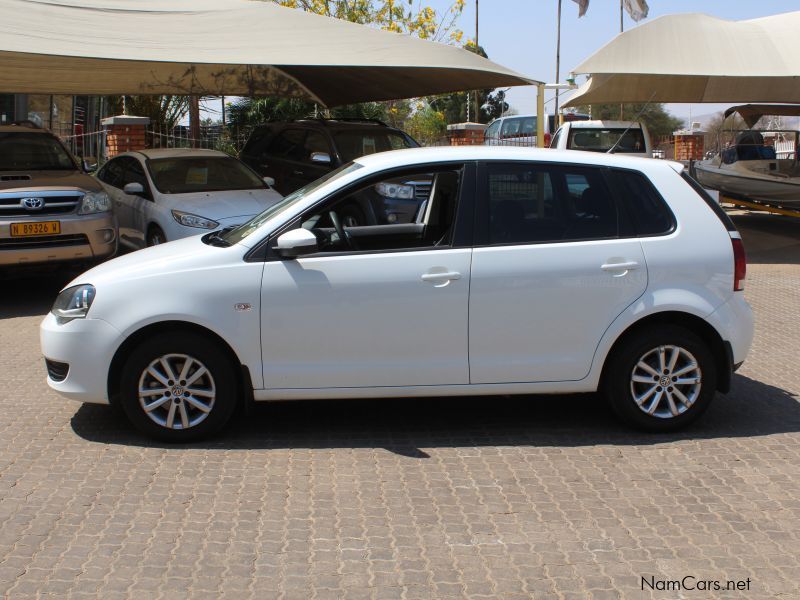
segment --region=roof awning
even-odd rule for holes
[[[800,11],[743,21],[729,21],[701,14],[684,14],[664,16],[636,27],[619,35],[577,67],[573,73],[591,75],[564,106],[629,102],[800,102],[800,37],[796,34],[800,27]]]
[[[265,95],[308,98],[327,106],[422,96],[461,90],[527,85],[536,81],[463,49],[280,6],[273,3],[241,0],[0,0],[0,91],[10,93],[89,94]]]

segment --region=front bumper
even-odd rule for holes
[[[60,381],[54,381],[49,375],[47,381],[49,386],[58,393],[68,398],[84,402],[109,404],[107,386],[110,363],[122,337],[118,330],[103,320],[87,318],[74,320],[59,326],[53,313],[48,313],[40,327],[40,340],[42,353],[46,359],[69,365],[66,377]]]
[[[41,216],[34,218],[5,218],[0,221],[0,266],[8,267],[91,260],[101,260],[113,256],[117,250],[117,219],[111,211],[92,215],[81,215],[73,214],[65,215]],[[61,233],[53,236],[11,237],[10,231],[12,222],[60,221]]]

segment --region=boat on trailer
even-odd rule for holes
[[[729,108],[725,113],[725,117],[738,113],[750,129],[729,131],[733,136],[733,142],[709,160],[699,161],[694,164],[694,171],[697,179],[704,187],[737,197],[767,204],[795,207],[800,207],[800,165],[798,161],[798,131],[777,129],[758,130],[753,128],[763,116],[800,116],[800,105],[747,104]],[[784,138],[778,149],[779,138]]]

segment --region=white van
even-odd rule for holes
[[[599,120],[577,121],[564,123],[558,130],[552,140],[549,148],[591,151],[596,152],[609,152],[646,157],[652,157],[652,143],[646,125],[638,122]]]
[[[514,115],[499,118],[493,121],[485,131],[484,140],[484,145],[499,145],[535,147],[537,142],[537,115]],[[544,147],[550,145],[551,131],[550,124],[551,118],[544,120]]]

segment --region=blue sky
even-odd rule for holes
[[[479,41],[492,60],[541,81],[553,82],[555,78],[557,0],[480,0],[480,22]],[[572,0],[562,0],[561,79],[562,83],[569,71],[616,36],[619,32],[619,0],[590,0],[588,12],[584,17],[578,18],[578,5]],[[649,16],[639,24],[662,15],[680,13],[702,13],[733,20],[756,18],[800,9],[800,0],[648,0]],[[534,88],[511,88],[507,96],[511,105],[520,113],[536,112],[536,93]],[[681,118],[686,118],[690,112],[695,115],[717,112],[726,105],[676,104],[667,108]],[[458,24],[468,38],[474,38],[475,16],[475,0],[466,0],[466,8]],[[421,0],[439,11],[447,9],[451,4],[451,0]],[[638,25],[625,14],[623,27],[627,30]],[[547,105],[547,112],[553,112],[552,102]]]

